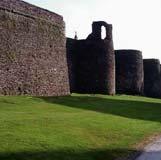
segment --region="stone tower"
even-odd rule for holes
[[[108,94],[112,95],[115,94],[115,57],[113,45],[112,32],[112,25],[105,23],[107,22],[100,21],[96,21],[98,22],[93,22],[92,27],[92,33],[84,40],[79,40],[67,39],[67,51],[68,58],[72,59],[73,68],[69,68],[71,76],[70,83],[74,92],[83,93],[99,93]],[[105,39],[101,39],[101,30],[102,26],[104,26],[106,30],[106,35]],[[70,65],[69,63],[68,66]],[[74,87],[73,85],[74,82]]]

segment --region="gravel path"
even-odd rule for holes
[[[137,158],[135,159],[138,160],[161,160],[161,138],[158,139],[152,143],[146,146],[144,149],[143,153]]]

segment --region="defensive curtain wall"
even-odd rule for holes
[[[68,38],[65,38],[65,25],[62,16],[19,0],[1,0],[0,3],[0,95],[19,95],[52,96],[68,95],[72,92],[85,93],[100,93],[112,95],[116,93],[123,94],[128,94],[135,95],[135,94],[161,98],[161,78],[160,61],[156,59],[147,59],[143,60],[141,51],[135,50],[118,50],[114,51],[112,35],[112,26],[103,21],[97,21],[92,23],[92,32],[86,39],[80,40]],[[106,35],[104,39],[101,38],[101,28],[104,27],[106,31]]]
[[[156,59],[147,59],[143,60],[142,52],[138,50],[127,49],[121,50],[115,50],[115,55],[113,51],[112,30],[112,26],[102,21],[92,23],[92,33],[84,40],[79,40],[67,38],[67,45],[66,43],[67,51],[68,63],[70,84],[70,88],[71,92],[88,93],[92,93],[115,94],[115,88],[117,94],[143,95],[151,97],[157,97],[161,98],[161,76],[160,61]],[[106,38],[101,40],[101,27],[106,25]],[[114,84],[116,80],[116,85]]]
[[[51,12],[29,4],[19,0],[0,0],[0,95],[22,95],[24,94],[40,96],[52,96],[67,95],[70,93],[69,88],[68,71],[67,67],[66,52],[66,48],[65,27],[63,17]]]

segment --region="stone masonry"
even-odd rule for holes
[[[69,85],[67,64],[66,53],[66,48],[65,27],[63,17],[51,12],[29,4],[19,0],[1,0],[0,3],[0,95],[21,95],[28,94],[26,95],[45,96],[51,96],[66,95],[70,94]]]

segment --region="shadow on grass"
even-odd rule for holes
[[[140,153],[140,152],[132,150],[124,149],[115,149],[111,150],[100,150],[82,151],[68,150],[64,150],[40,151],[30,152],[32,151],[26,152],[28,151],[22,152],[4,153],[0,153],[0,159],[3,160],[114,160],[119,157],[120,158],[122,158],[118,160],[123,160],[128,159],[132,160],[136,158]],[[129,157],[127,158],[123,157],[123,156],[126,152],[126,155],[129,154]]]
[[[98,112],[111,114],[133,119],[145,120],[152,121],[161,122],[161,103],[139,101],[129,100],[122,100],[99,97],[91,96],[69,96],[65,97],[56,97],[58,98],[52,97],[38,97],[49,103],[58,104],[66,106],[85,110],[89,110]]]

